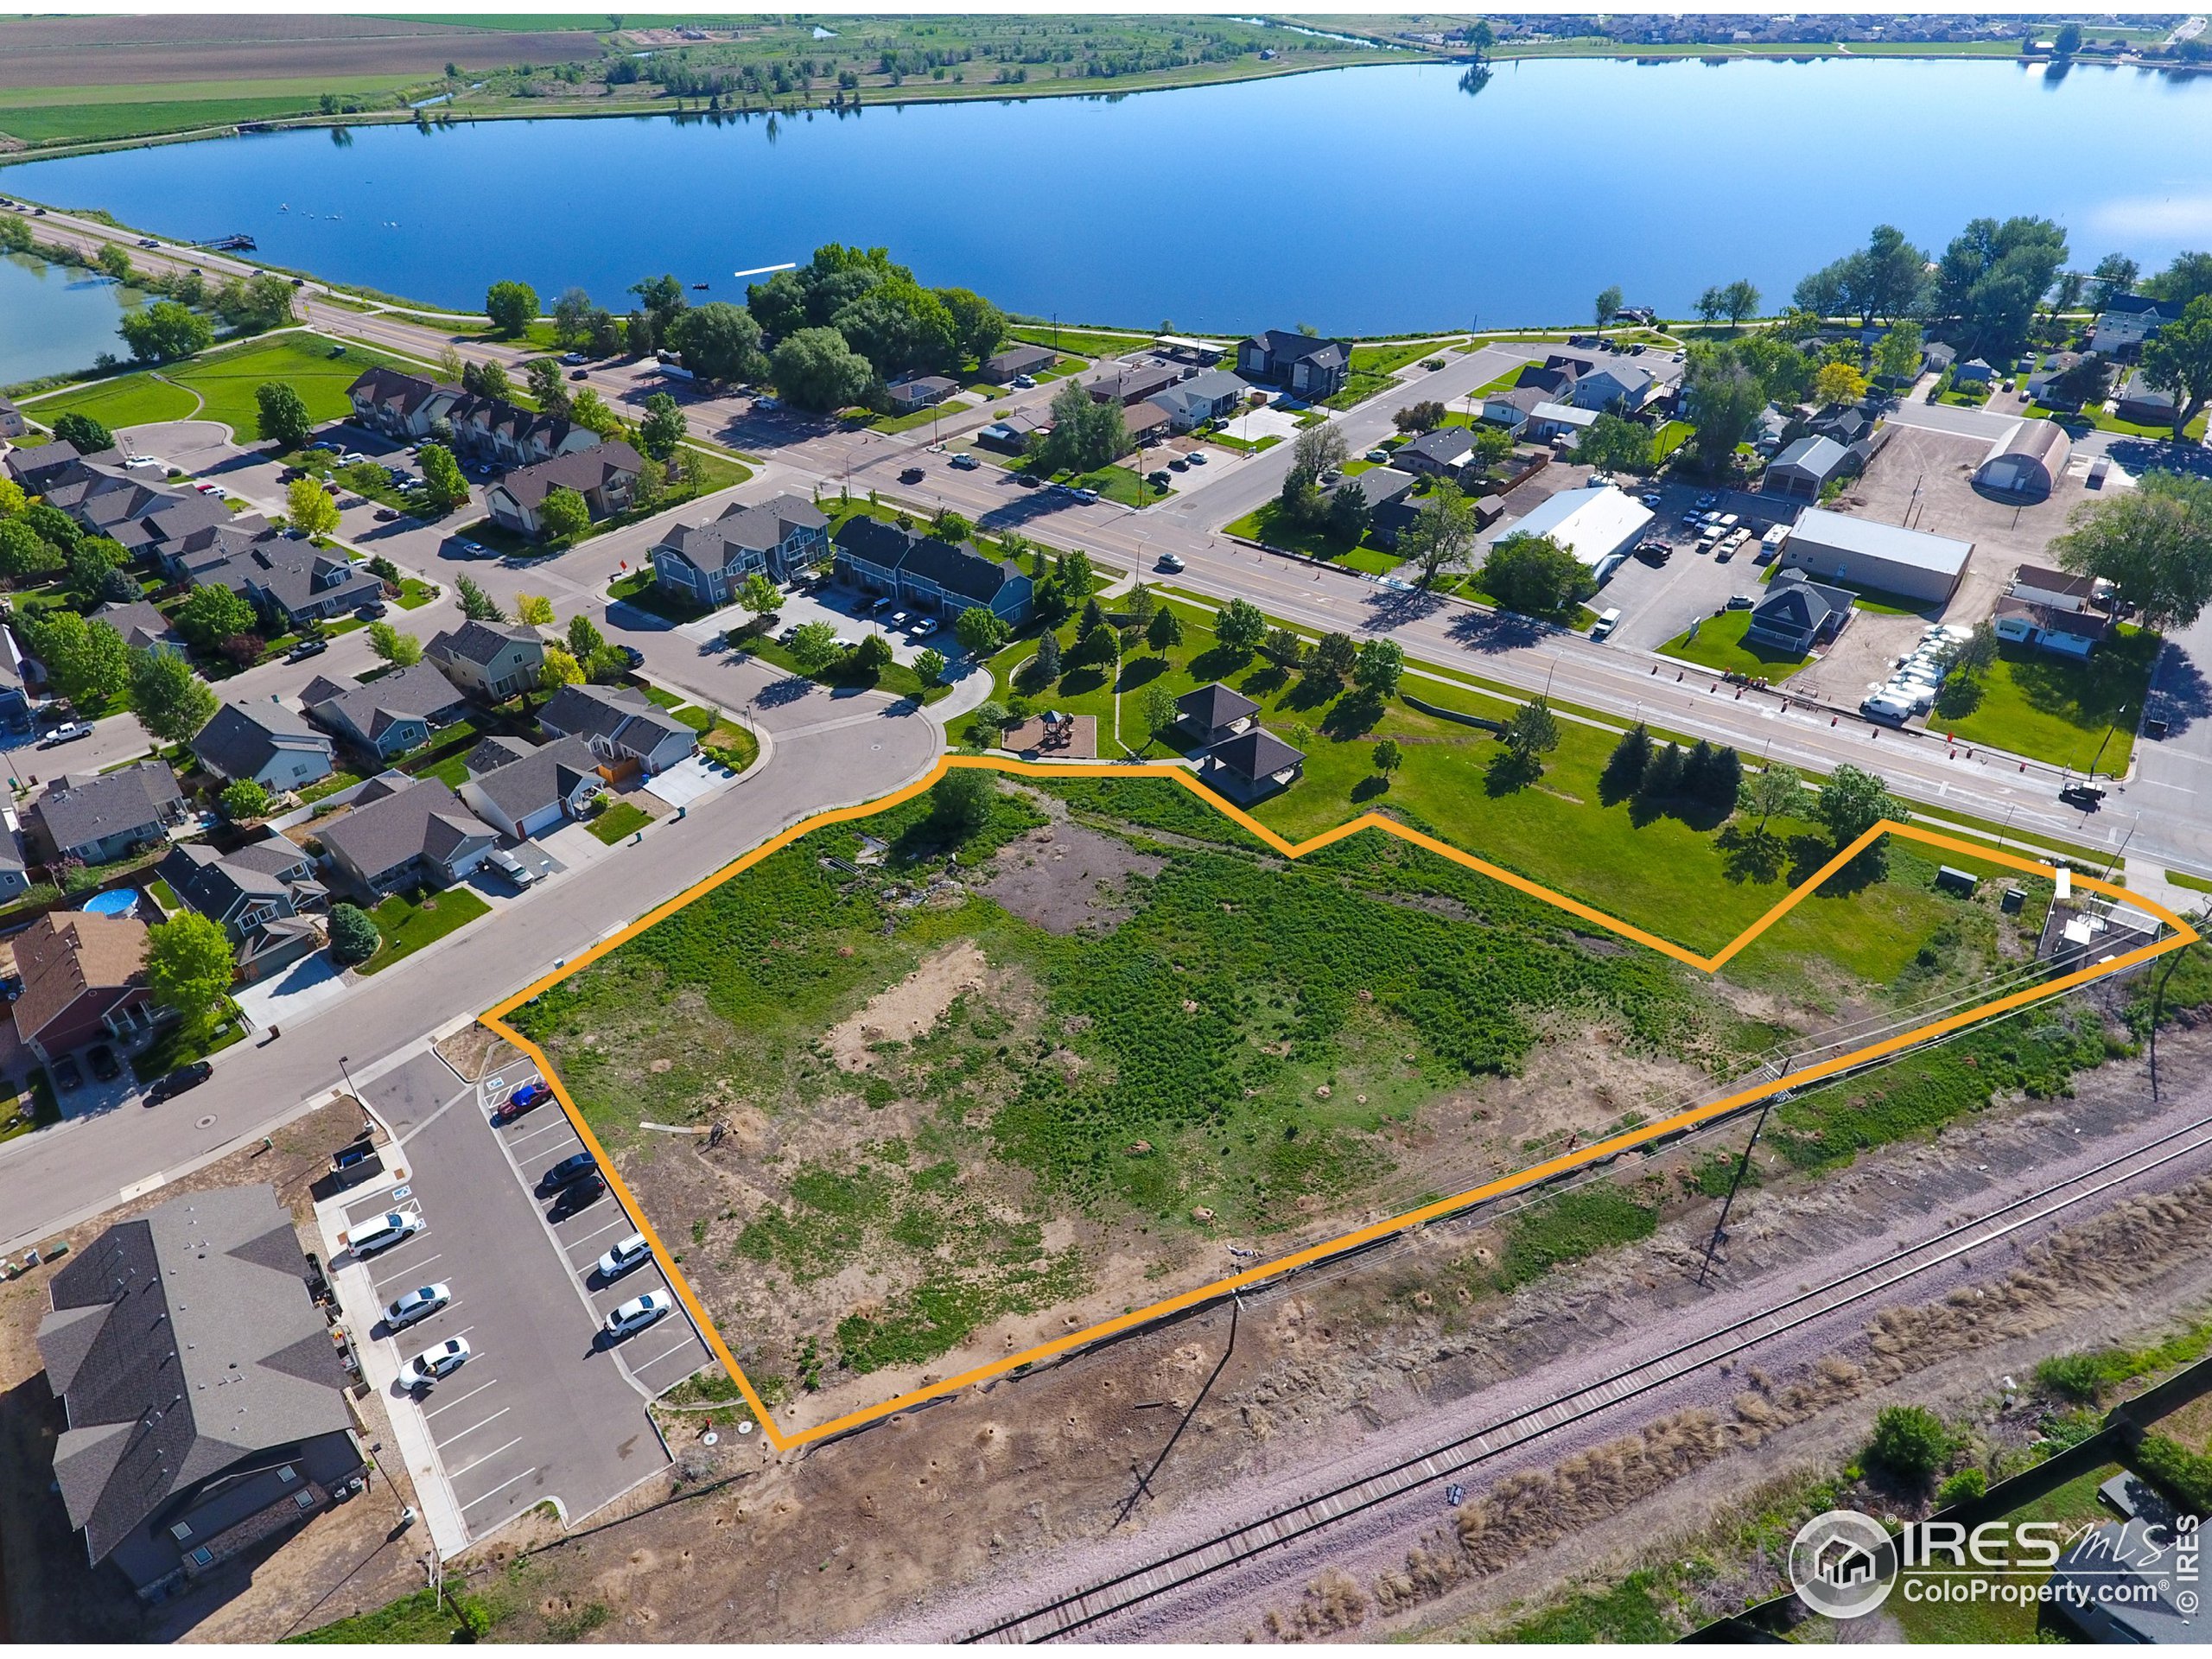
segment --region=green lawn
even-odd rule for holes
[[[416,895],[393,895],[369,912],[383,939],[377,954],[358,969],[364,976],[378,972],[490,912],[490,906],[474,893],[465,887],[452,887],[435,893]]]
[[[1908,1583],[1988,1576],[1947,1566],[1905,1569],[1885,1604],[1885,1617],[1894,1617],[1903,1640],[1913,1643],[2038,1643],[2039,1604],[2031,1600],[2022,1605],[1993,1603],[1987,1599],[1955,1602],[1919,1599],[1906,1591]],[[2113,1518],[2098,1500],[2098,1487],[2120,1470],[2115,1464],[2086,1474],[2005,1516],[2009,1522],[2037,1522],[2058,1523],[2067,1539],[2085,1524]]]
[[[129,1062],[140,1083],[149,1083],[181,1065],[206,1058],[242,1040],[246,1032],[234,1003],[230,1005],[221,1024],[207,1033],[188,1033],[180,1025],[171,1024]]]
[[[652,821],[650,814],[630,802],[616,801],[588,823],[592,836],[611,847],[646,826]]]
[[[1288,522],[1279,501],[1272,499],[1224,526],[1224,533],[1374,574],[1389,574],[1402,562],[1398,555],[1375,543],[1370,534],[1350,547],[1324,528],[1301,526]]]
[[[86,412],[111,425],[190,417],[222,423],[245,444],[257,442],[257,387],[271,379],[287,382],[301,393],[312,417],[319,423],[337,420],[351,412],[346,390],[365,368],[380,364],[414,370],[421,366],[357,345],[344,345],[304,331],[289,329],[165,367],[157,381],[150,372],[140,371],[34,401],[26,412],[47,425],[60,412]],[[199,394],[204,405],[194,414],[190,395],[179,387]]]
[[[1048,324],[1015,324],[1008,329],[1009,338],[1014,341],[1052,347],[1065,353],[1072,353],[1091,358],[1117,356],[1124,353],[1149,346],[1155,336],[1152,334],[1122,334],[1085,330],[1066,326],[1057,328]]]
[[[1786,655],[1762,646],[1747,645],[1744,639],[1752,615],[1747,609],[1706,619],[1659,648],[1662,654],[1715,670],[1778,683],[1805,665],[1809,657]]]
[[[400,594],[397,602],[403,610],[412,610],[432,602],[437,597],[438,588],[413,576],[404,576],[400,584]]]
[[[2094,761],[2100,773],[2118,775],[2127,768],[2144,693],[2161,641],[2154,632],[2124,626],[2086,662],[2073,662],[2008,642],[2001,644],[1999,661],[1984,676],[1980,704],[1967,715],[1932,714],[1929,728],[1948,732],[1962,741],[1990,745],[2075,770],[2087,770]]]
[[[1283,442],[1279,434],[1268,434],[1256,440],[1238,437],[1224,430],[1201,433],[1203,442],[1247,454],[1256,454]]]
[[[741,649],[760,660],[822,683],[834,685],[856,685],[901,697],[915,697],[925,702],[936,701],[949,693],[950,687],[943,684],[925,688],[914,670],[894,662],[871,674],[855,667],[849,653],[823,669],[810,672],[803,668],[780,643],[766,636],[749,639]]]
[[[2176,886],[2199,892],[2212,893],[2212,880],[2184,872],[2168,869],[2165,873],[2167,880]]]
[[[91,417],[112,429],[183,418],[194,413],[197,401],[191,392],[140,372],[90,384],[81,389],[24,405],[27,416],[49,426],[62,413],[79,413]]]
[[[2048,419],[2069,429],[2078,438],[2081,428],[2086,427],[2162,441],[2171,440],[2172,429],[2167,424],[2147,424],[2123,420],[2096,407],[2057,413],[2032,403],[2022,412],[2025,417]],[[2208,417],[2212,412],[2200,413],[2185,429],[2185,438],[2200,442],[2206,435]]]

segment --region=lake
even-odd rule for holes
[[[1563,59],[1505,63],[1471,97],[1451,65],[1358,68],[1127,97],[867,107],[858,115],[725,120],[627,118],[297,130],[28,163],[5,169],[9,189],[60,206],[100,207],[157,233],[195,239],[248,231],[272,263],[449,307],[478,308],[490,281],[523,277],[547,300],[576,284],[619,312],[627,284],[663,270],[741,300],[734,272],[802,258],[823,241],[887,245],[926,283],[973,286],[1010,309],[1084,321],[1220,332],[1298,324],[1356,334],[1582,321],[1601,287],[1681,316],[1707,285],[1748,276],[1771,302],[1886,219],[1935,251],[1973,216],[2047,213],[2068,226],[2081,268],[2118,249],[2151,267],[2212,238],[2212,80],[2097,66],[2062,73],[2012,60],[1825,60],[1648,63]]]
[[[120,287],[109,278],[29,257],[0,255],[0,387],[90,367],[101,352],[128,355],[117,330],[121,316],[145,299],[139,290]]]

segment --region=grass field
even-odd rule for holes
[[[262,383],[278,379],[296,387],[317,423],[339,419],[352,411],[345,390],[365,368],[378,365],[420,367],[366,346],[336,342],[303,330],[288,330],[214,351],[156,371],[138,371],[41,398],[24,405],[28,416],[46,424],[63,412],[83,412],[113,426],[187,418],[220,422],[244,444],[257,442],[256,391]],[[192,408],[196,393],[201,407]]]
[[[615,801],[588,822],[588,827],[593,836],[605,844],[612,846],[641,830],[652,822],[651,815],[631,802]]]
[[[1779,683],[1805,665],[1809,657],[1790,656],[1744,642],[1752,613],[1744,609],[1709,618],[1659,647],[1662,654],[1726,672],[1733,672]]]
[[[2070,661],[2008,642],[2001,645],[1999,661],[1982,677],[1980,702],[1970,713],[1953,715],[1940,709],[1929,718],[1930,728],[1949,732],[1962,741],[1986,744],[2076,770],[2087,770],[2094,762],[2101,774],[2120,775],[2128,766],[2142,701],[2160,644],[2158,634],[2125,627],[2083,663]]]
[[[1358,543],[1349,546],[1323,527],[1309,527],[1289,523],[1279,502],[1272,499],[1224,527],[1224,533],[1377,575],[1388,574],[1403,562],[1398,555],[1375,543],[1370,535],[1363,536]]]
[[[177,132],[307,114],[316,111],[318,93],[304,92],[267,95],[245,93],[205,99],[180,99],[162,98],[127,101],[120,96],[97,101],[60,103],[0,103],[0,132],[34,144],[102,141]],[[119,94],[155,90],[140,86],[105,90]]]

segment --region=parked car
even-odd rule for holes
[[[607,1189],[604,1177],[595,1170],[563,1187],[549,1210],[549,1220],[557,1223],[580,1213],[605,1196]]]
[[[383,601],[370,601],[357,607],[353,615],[365,620],[372,620],[381,618],[386,613],[387,607]]]
[[[607,1316],[604,1329],[608,1337],[618,1340],[652,1325],[667,1313],[672,1305],[672,1299],[667,1292],[649,1292],[619,1306]]]
[[[1025,373],[1014,378],[1010,384],[1015,389],[1027,390],[1034,388],[1038,383],[1033,376]]]
[[[1185,456],[1172,457],[1168,464],[1170,469],[1174,472],[1183,472],[1187,470],[1190,462]]]
[[[643,667],[645,663],[643,653],[635,647],[622,644],[616,648],[622,652],[626,664],[630,670],[634,671]]]
[[[377,522],[388,523],[397,521],[402,515],[398,511],[388,506],[379,506],[374,511],[373,517]]]
[[[568,378],[572,381],[580,382],[588,380],[588,371],[583,368],[577,368],[570,371]]]
[[[39,747],[56,747],[89,736],[93,729],[88,722],[73,721],[61,723],[52,728],[39,740]]]
[[[956,470],[976,470],[980,464],[973,454],[966,452],[958,452],[950,456],[949,464]]]
[[[1745,594],[1736,594],[1729,597],[1724,609],[1730,611],[1755,609],[1756,601],[1751,596]]]
[[[611,1281],[623,1275],[649,1258],[652,1251],[642,1234],[632,1234],[613,1247],[598,1259],[594,1268],[602,1281]]]
[[[1187,458],[1190,463],[1194,466],[1202,466],[1207,464],[1209,458],[1204,451],[1195,450],[1190,452]]]
[[[497,869],[518,888],[525,890],[535,885],[539,879],[539,871],[518,860],[512,852],[503,849],[495,849],[486,855],[486,861]]]
[[[512,1122],[551,1098],[551,1090],[543,1081],[534,1081],[517,1087],[494,1111],[493,1120],[501,1122]]]
[[[151,1106],[197,1087],[212,1075],[212,1065],[205,1060],[199,1060],[177,1068],[156,1081],[149,1089],[144,1097],[145,1104]]]
[[[1636,555],[1639,561],[1655,568],[1662,567],[1671,560],[1673,548],[1664,541],[1648,541],[1637,547]]]
[[[419,1354],[408,1363],[403,1370],[403,1380],[410,1389],[424,1388],[457,1370],[471,1357],[470,1346],[463,1338],[454,1338]]]
[[[339,457],[340,465],[353,466],[366,461],[369,458],[360,451],[344,451]]]
[[[1071,493],[1077,502],[1085,504],[1096,503],[1100,498],[1097,490],[1084,486],[1073,488]]]
[[[444,1307],[451,1300],[450,1286],[442,1281],[404,1292],[385,1309],[385,1322],[389,1331],[396,1332]]]
[[[899,473],[899,482],[906,484],[912,484],[921,482],[925,476],[924,469],[919,467],[907,467]]]
[[[548,1168],[541,1178],[537,1189],[541,1194],[554,1192],[588,1173],[596,1172],[595,1160],[588,1151],[581,1151],[563,1160]]]
[[[1617,607],[1602,612],[1588,636],[1593,642],[1605,640],[1615,631],[1623,614]]]
[[[563,354],[560,360],[566,365],[581,365],[587,361],[585,355],[578,351],[571,350]]]
[[[357,1259],[380,1252],[423,1230],[427,1224],[419,1209],[409,1208],[389,1211],[356,1226],[348,1236],[348,1246]]]
[[[917,619],[903,609],[893,609],[885,620],[887,626],[892,629],[904,631]]]
[[[913,639],[926,639],[938,631],[939,625],[934,618],[922,617],[916,620],[908,631]]]
[[[1170,473],[1166,469],[1156,469],[1147,475],[1147,482],[1161,489],[1167,489],[1171,485],[1173,480]]]
[[[1179,574],[1185,569],[1185,562],[1179,556],[1172,552],[1165,552],[1160,555],[1156,562],[1156,569]]]
[[[286,654],[286,661],[296,663],[321,654],[329,649],[328,640],[317,638],[300,640]]]
[[[472,559],[487,556],[493,556],[486,549],[480,544],[468,539],[459,539],[456,543],[464,555]]]
[[[86,1058],[88,1065],[95,1078],[103,1082],[113,1081],[119,1074],[119,1066],[111,1048],[105,1043],[94,1046],[88,1052]]]
[[[53,1066],[54,1078],[59,1088],[64,1090],[73,1090],[82,1085],[83,1076],[73,1056],[65,1055]]]

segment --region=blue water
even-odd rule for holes
[[[114,889],[96,895],[85,902],[83,908],[87,912],[111,917],[128,916],[135,912],[139,903],[137,893],[128,889]]]
[[[801,257],[823,240],[887,245],[926,282],[971,285],[1013,309],[1065,319],[1211,331],[1299,324],[1353,333],[1580,320],[1601,287],[1681,315],[1707,285],[1746,276],[1778,302],[1804,271],[1845,251],[1882,219],[1936,251],[1972,216],[2044,213],[2068,226],[2080,267],[2118,249],[2151,267],[2212,237],[2212,80],[2085,66],[2059,76],[2016,61],[1836,60],[1713,63],[1544,60],[1498,66],[1486,90],[1469,97],[1451,66],[1370,67],[1122,98],[865,108],[858,116],[676,123],[665,118],[467,124],[425,134],[410,126],[285,132],[31,163],[5,169],[9,189],[53,203],[101,207],[159,233],[191,238],[247,230],[271,262],[448,306],[477,308],[490,281],[521,276],[548,299],[573,283],[620,310],[627,284],[663,270],[741,298],[731,272]]]
[[[123,313],[143,302],[140,291],[119,286],[108,278],[26,256],[0,256],[0,386],[90,367],[100,353],[129,355],[117,331]]]

